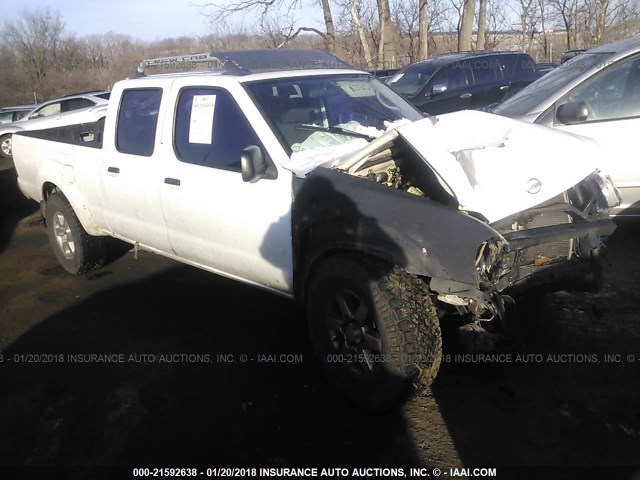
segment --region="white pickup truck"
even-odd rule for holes
[[[105,119],[95,123],[15,134],[13,148],[19,186],[24,195],[40,203],[55,255],[66,270],[77,275],[102,266],[105,236],[113,236],[143,249],[287,296],[306,306],[313,345],[335,385],[356,403],[375,410],[392,406],[407,385],[429,386],[439,369],[442,343],[439,323],[452,319],[484,326],[501,323],[510,291],[533,289],[597,289],[602,276],[599,257],[603,239],[615,230],[605,211],[620,202],[611,180],[596,170],[599,149],[591,140],[481,112],[462,112],[427,118],[371,75],[347,69],[293,70],[293,66],[317,64],[318,52],[262,51],[248,67],[251,52],[227,53],[215,70],[146,76],[124,80],[114,86]]]

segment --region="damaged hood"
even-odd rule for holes
[[[456,197],[462,209],[481,213],[490,223],[540,204],[571,188],[597,169],[597,161],[602,156],[599,145],[590,139],[495,115],[476,111],[463,111],[429,118],[398,127],[397,131],[420,156],[427,163],[434,169]]]

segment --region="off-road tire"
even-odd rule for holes
[[[53,193],[47,199],[45,205],[45,219],[49,240],[58,261],[65,270],[75,275],[80,275],[99,268],[105,263],[105,238],[92,236],[85,231],[65,196],[60,193]]]
[[[430,386],[437,374],[441,362],[442,348],[441,332],[437,314],[424,281],[400,268],[365,256],[355,255],[335,255],[323,261],[314,271],[307,290],[307,314],[311,339],[315,350],[331,383],[355,404],[368,410],[377,411],[387,410],[408,394]],[[377,361],[371,366],[357,362],[363,355],[348,353],[349,336],[342,333],[345,329],[343,324],[338,334],[336,330],[336,310],[341,298],[351,294],[359,298],[367,311],[368,320],[376,326],[381,352],[372,352],[370,357]],[[369,327],[363,337],[374,337]]]

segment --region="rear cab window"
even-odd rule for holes
[[[121,97],[116,128],[116,147],[119,152],[129,154],[141,156],[152,156],[154,149],[159,111],[163,90],[159,88],[138,88],[124,90]]]

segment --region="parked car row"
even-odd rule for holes
[[[12,135],[17,132],[22,131],[39,130],[54,127],[95,121],[105,114],[110,92],[106,91],[93,91],[89,92],[71,95],[49,101],[36,105],[30,105],[11,107],[6,107],[0,110],[0,156],[7,158],[12,158]]]
[[[400,71],[388,80],[388,85],[425,113],[438,114],[467,109],[478,109],[592,138],[606,148],[607,158],[602,159],[601,165],[612,177],[622,196],[622,203],[612,211],[612,215],[640,215],[640,156],[635,146],[634,133],[640,124],[640,36],[589,50],[571,50],[563,53],[561,65],[536,64],[529,55],[510,52],[479,52],[444,55],[413,64]]]

